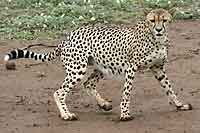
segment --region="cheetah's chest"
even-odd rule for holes
[[[152,66],[162,64],[166,62],[167,60],[167,49],[164,45],[163,47],[161,47],[158,49],[156,49],[149,54],[144,60],[141,64],[140,67],[140,69],[143,69],[148,68]]]

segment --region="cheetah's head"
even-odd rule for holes
[[[148,23],[151,30],[151,31],[156,38],[157,39],[164,39],[166,35],[168,27],[168,25],[172,18],[172,14],[174,11],[175,10],[168,11],[164,9],[157,9],[153,10],[149,11],[151,12],[146,13],[146,19]]]

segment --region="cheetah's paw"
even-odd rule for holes
[[[108,111],[112,110],[112,104],[108,102],[106,102],[102,105],[98,104],[99,108],[105,110],[103,111]]]
[[[71,121],[78,120],[78,117],[73,113],[68,114],[70,113],[63,115],[61,115],[61,117],[62,119],[67,121]]]
[[[130,121],[134,119],[134,117],[129,115],[128,116],[124,116],[122,117],[121,115],[120,120],[121,121]]]
[[[193,108],[191,104],[185,104],[181,106],[177,106],[177,110],[179,111],[183,111],[192,110]]]

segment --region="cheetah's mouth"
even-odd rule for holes
[[[164,34],[158,33],[157,32],[156,36],[160,36],[159,37],[163,35]]]

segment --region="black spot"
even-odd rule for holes
[[[72,85],[75,85],[76,82],[72,82]]]
[[[76,75],[76,73],[72,71],[72,74],[75,75]]]
[[[35,58],[36,61],[37,59],[37,55],[36,54],[34,58]]]
[[[129,75],[128,76],[129,79],[133,79],[135,78]]]
[[[18,50],[18,58],[23,58],[24,54],[24,51],[19,49]]]
[[[26,58],[28,58],[30,53],[31,52],[27,51],[25,57]]]
[[[161,81],[162,80],[165,78],[165,75],[161,75],[160,77],[157,77],[157,80]]]
[[[31,58],[34,58],[34,53],[32,51],[31,56]]]
[[[136,72],[137,71],[134,67],[132,68],[133,72]]]
[[[80,66],[78,66],[77,69],[80,69]]]
[[[166,85],[163,85],[163,88],[166,88]]]
[[[123,114],[124,113],[128,112],[128,110],[123,110]]]
[[[81,66],[84,68],[87,66],[84,64]]]
[[[46,54],[44,57],[45,61],[46,59]]]
[[[17,54],[15,50],[13,50],[12,52],[11,50],[12,58],[12,59],[16,59],[16,54]]]
[[[169,96],[169,94],[172,94],[172,91],[168,90],[166,93],[167,96]]]
[[[42,55],[40,53],[39,57],[40,61],[42,59]]]
[[[84,75],[86,73],[82,71],[79,71],[78,74],[80,75]]]

